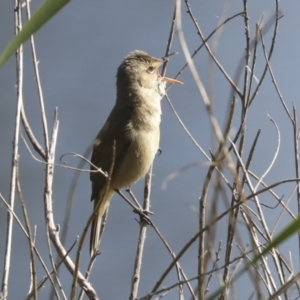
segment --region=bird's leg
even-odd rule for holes
[[[137,206],[135,208],[134,206],[133,212],[139,214],[140,216],[140,222],[145,221],[150,225],[151,225],[151,221],[149,217],[149,215],[153,215],[153,212],[143,209],[139,202],[133,193],[130,187],[130,186],[126,188],[126,193],[127,191]]]

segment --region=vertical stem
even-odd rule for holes
[[[137,247],[136,254],[134,269],[131,286],[131,291],[130,295],[129,300],[133,300],[137,298],[140,279],[140,275],[142,262],[143,252],[145,243],[147,227],[147,223],[148,222],[144,221],[141,217],[139,238]],[[149,211],[150,207],[150,194],[151,190],[152,170],[153,166],[152,164],[149,171],[146,175],[145,179],[144,198],[143,209],[145,212]]]
[[[294,142],[294,152],[295,166],[296,178],[299,178],[300,174],[299,169],[299,153],[298,155],[299,146],[298,141],[299,143],[299,131],[298,126],[297,113],[296,108],[294,103],[293,108],[293,120],[292,125],[293,123]],[[298,210],[298,214],[300,214],[300,187],[298,182],[297,185],[297,198]],[[298,230],[298,242],[300,248],[300,233]],[[300,252],[298,255],[300,256]]]
[[[19,138],[20,122],[20,116],[23,99],[22,91],[23,83],[23,48],[21,45],[16,53],[17,75],[17,103],[14,134],[13,148],[12,161],[11,178],[10,187],[9,204],[12,210],[14,209],[15,191],[17,169],[18,153]],[[7,216],[7,226],[6,239],[5,258],[3,272],[1,295],[3,300],[7,299],[8,291],[8,284],[9,272],[11,257],[12,232],[13,228],[13,218],[12,214],[8,209]],[[14,10],[15,12],[15,35],[19,32],[21,28],[21,6],[19,0],[15,0]]]
[[[205,224],[206,224],[205,219],[205,215],[206,217],[205,211],[207,200],[207,198],[209,187],[210,182],[212,178],[213,172],[215,170],[215,166],[213,165],[209,167],[203,186],[202,194],[199,200],[199,232],[203,232],[199,237],[198,254],[199,258],[198,259],[198,293],[199,299],[205,299],[206,288],[205,279],[207,277],[203,276],[203,275],[205,271],[205,254],[206,250],[205,245],[205,239],[206,233],[204,232]]]

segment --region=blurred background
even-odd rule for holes
[[[35,39],[49,128],[52,123],[55,108],[58,107],[59,129],[55,161],[60,164],[59,157],[69,152],[83,153],[93,140],[113,107],[116,93],[115,86],[116,69],[127,54],[137,48],[157,57],[164,57],[174,9],[175,1],[85,1],[73,0],[35,35]],[[207,161],[188,137],[178,122],[167,102],[162,100],[161,153],[155,160],[153,172],[151,211],[155,212],[152,218],[176,254],[198,230],[198,215],[199,199],[207,169]],[[128,299],[139,227],[132,209],[117,195],[112,200],[105,234],[101,244],[101,253],[92,272],[91,281],[101,299]],[[281,132],[281,146],[278,159],[265,181],[270,183],[295,176],[293,159],[292,128],[276,94],[268,74],[248,117],[246,148],[247,152],[258,129],[263,129],[252,167],[254,172],[261,175],[271,162],[278,141],[275,128],[268,118],[267,113],[277,122]],[[279,22],[279,29],[271,64],[278,84],[290,110],[293,102],[299,108],[298,78],[300,45],[297,30],[300,26],[299,14],[300,3],[296,1],[292,3],[280,2],[281,11],[284,16]],[[0,71],[0,193],[7,201],[9,197],[12,146],[16,105],[16,79],[15,58],[11,57]],[[187,127],[206,152],[215,146],[207,113],[189,70],[185,69],[179,80],[184,81],[184,86],[173,86],[168,93],[174,106]],[[40,252],[47,252],[43,205],[44,165],[34,160],[21,141],[20,146],[20,179],[32,226],[36,226],[36,245]],[[244,57],[245,39],[243,17],[238,17],[225,25],[217,41],[216,56],[230,76],[234,76],[240,60]],[[193,61],[213,101],[216,115],[222,128],[226,118],[230,102],[231,88],[215,66],[212,77],[208,76],[211,68],[209,57],[204,47]],[[23,299],[27,293],[30,279],[28,243],[18,225],[14,223],[14,230],[11,269],[9,284],[9,299]],[[149,227],[147,235],[139,296],[147,295],[172,259],[154,232]],[[215,29],[223,13],[228,17],[243,11],[242,1],[189,1],[205,37]],[[24,45],[24,104],[28,120],[41,144],[43,140],[40,111],[32,64],[30,48],[28,42]],[[76,189],[66,248],[70,246],[81,233],[94,205],[90,201],[90,184],[87,172],[82,174]],[[55,167],[53,201],[56,224],[63,224],[69,189],[75,171],[61,167]],[[14,35],[13,2],[2,1],[0,5],[0,51],[2,52]],[[274,1],[249,1],[250,36],[255,37],[255,24],[263,18],[263,24],[273,16],[275,9]],[[183,30],[191,53],[202,44],[182,2]],[[176,32],[171,51],[180,53],[171,58],[166,74],[169,78],[175,76],[185,62]],[[197,273],[197,245],[195,244],[180,261],[188,277],[194,277]],[[3,267],[6,226],[6,206],[0,202],[0,255],[0,271]],[[195,164],[169,182],[164,190],[161,186],[167,176],[189,164]],[[225,248],[227,226],[219,226],[216,235],[216,241],[224,241],[221,247]],[[72,276],[62,266],[63,285],[68,295]],[[87,241],[84,249],[80,268],[84,271],[88,264],[89,254]],[[143,179],[131,188],[141,201],[143,193]],[[252,291],[236,286],[238,299],[247,299]],[[265,62],[261,48],[257,60],[257,71],[260,75]],[[64,159],[66,165],[76,167],[79,161],[68,154]],[[289,196],[292,190],[292,184],[281,187],[279,194]],[[177,279],[174,271],[162,285],[167,287]],[[49,282],[40,293],[40,299],[47,299],[49,288]],[[213,291],[220,285],[215,277],[208,289]],[[164,298],[169,300],[177,297],[176,288]],[[43,2],[34,0],[31,4],[32,12]],[[233,135],[240,118],[237,112],[232,129]],[[21,217],[20,203],[16,198],[15,212]],[[272,28],[265,36],[266,44],[270,45]],[[299,265],[297,250],[294,260],[296,271]],[[297,244],[287,244],[285,249],[296,249]],[[281,220],[281,228],[289,222],[289,217]],[[38,280],[45,273],[38,266]],[[289,208],[296,212],[296,203],[292,201]],[[235,110],[241,110],[239,101]]]

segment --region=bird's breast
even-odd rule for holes
[[[127,140],[130,140],[130,145],[126,152],[126,156],[120,166],[119,174],[125,174],[127,176],[115,177],[112,183],[116,189],[129,185],[138,180],[146,174],[150,167],[159,148],[160,132],[160,112],[154,113],[152,109],[151,114],[146,113],[138,114],[137,118],[140,119],[131,118],[126,131],[127,133]]]

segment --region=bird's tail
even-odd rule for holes
[[[104,197],[103,197],[100,192],[99,198],[94,199],[94,209],[95,209],[99,202],[100,200],[101,202],[100,206],[92,222],[91,230],[90,243],[90,252],[91,258],[95,254],[99,247],[100,239],[101,233],[102,235],[101,228],[102,218],[106,211],[109,205],[111,199],[114,193],[114,190],[109,190],[105,193]]]

